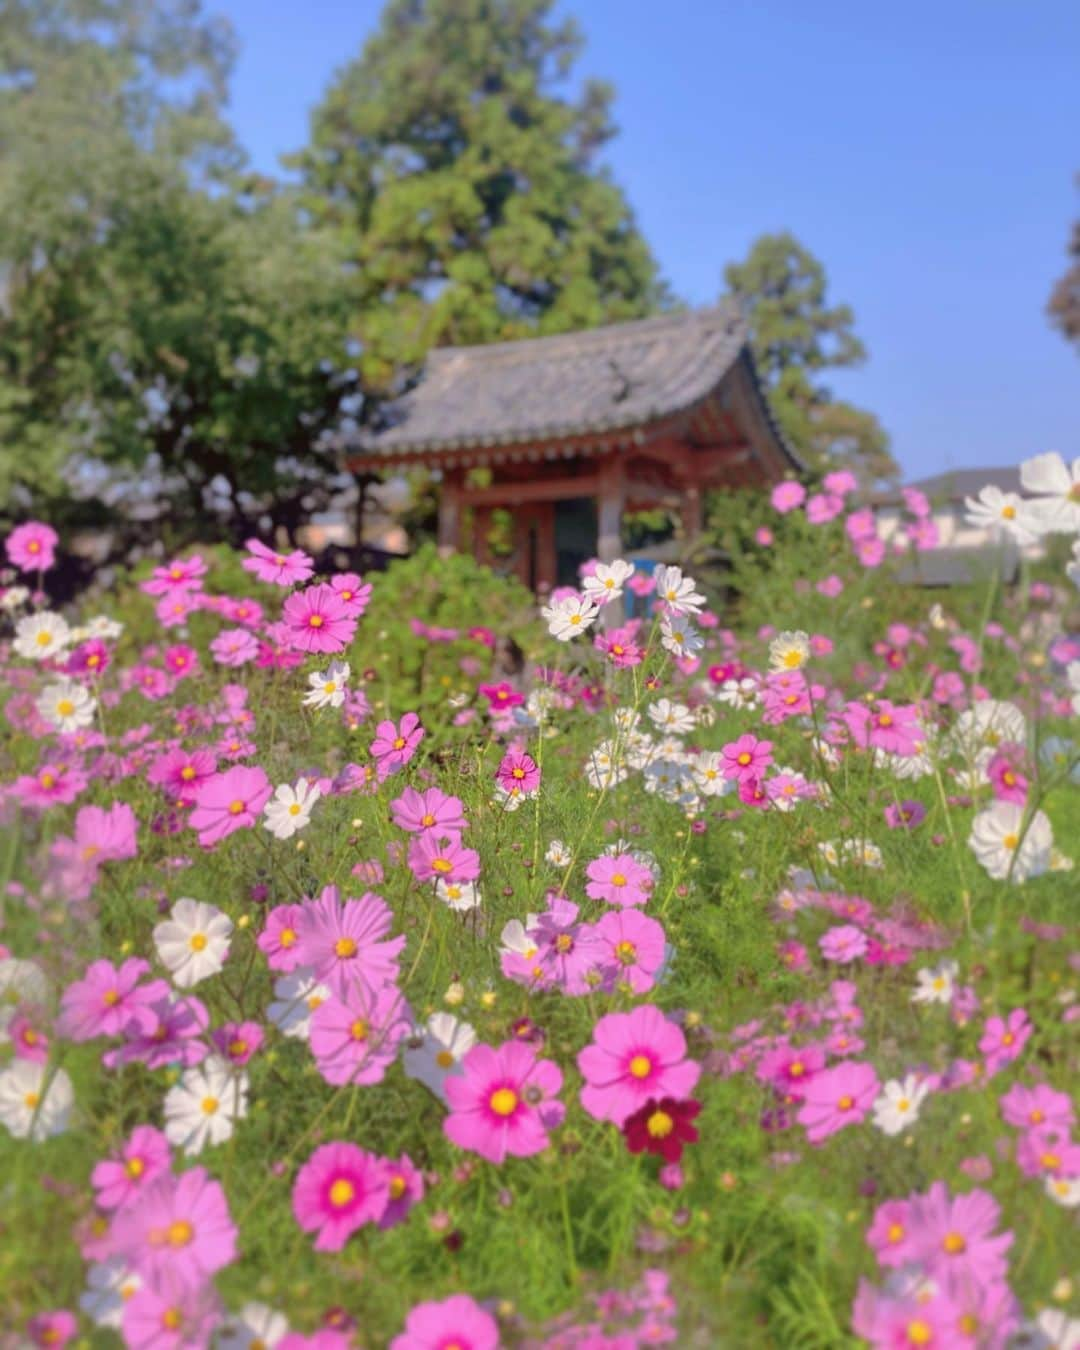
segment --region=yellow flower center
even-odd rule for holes
[[[504,1087],[496,1090],[491,1096],[489,1100],[490,1109],[497,1115],[501,1117],[508,1117],[515,1111],[519,1100],[516,1092],[512,1089]]]
[[[185,766],[181,769],[180,778],[184,781],[190,781],[196,777],[196,769],[190,764]]]
[[[42,774],[39,780],[42,787],[46,789],[52,789],[56,784],[57,780],[54,774],[47,772]]]
[[[171,1223],[167,1229],[166,1238],[169,1245],[175,1248],[185,1247],[194,1239],[194,1228],[190,1222],[180,1219]]]
[[[329,1192],[330,1204],[336,1208],[341,1208],[349,1204],[355,1197],[355,1188],[352,1182],[344,1178],[339,1178],[332,1183]]]
[[[391,1200],[398,1200],[406,1193],[407,1185],[404,1178],[399,1175],[394,1175],[389,1182],[389,1192]]]
[[[350,1032],[351,1038],[357,1041],[363,1041],[367,1039],[368,1033],[368,1025],[364,1019],[357,1018],[350,1026]]]
[[[800,1061],[794,1061],[789,1067],[788,1072],[789,1076],[797,1078],[803,1076],[805,1072],[805,1065]]]
[[[615,886],[620,887],[627,885],[627,877],[622,872],[615,872],[610,879],[610,883]]]
[[[309,617],[309,627],[317,629],[323,627],[324,620],[322,616],[318,614],[314,614]]]
[[[37,633],[35,640],[38,646],[43,648],[49,646],[53,640],[53,636],[51,632],[47,630],[42,630]]]
[[[29,1091],[23,1096],[24,1104],[28,1109],[33,1110],[37,1108],[40,1100],[40,1095],[33,1091]]]
[[[574,945],[572,937],[568,934],[562,933],[557,936],[555,940],[554,945],[557,951],[562,954],[566,954],[572,950]]]
[[[182,1313],[177,1307],[170,1307],[165,1310],[161,1318],[162,1327],[166,1330],[173,1331],[178,1330],[182,1324]]]
[[[1012,851],[1016,849],[1019,843],[1019,836],[1014,833],[1007,833],[1002,840],[1002,844],[1005,849]]]
[[[435,822],[435,817],[430,812],[421,818],[421,824],[426,828],[430,828]]]
[[[886,1235],[888,1241],[893,1244],[898,1243],[904,1237],[905,1231],[902,1225],[894,1223],[888,1227]]]
[[[323,691],[327,694],[332,694],[336,692],[337,686],[336,682],[330,681],[323,684]]]
[[[917,1346],[928,1345],[932,1342],[933,1332],[931,1326],[920,1318],[909,1323],[906,1328],[906,1334],[909,1345]]]
[[[300,804],[295,802],[288,807],[288,814],[294,817],[302,813],[302,808]]]
[[[392,745],[393,749],[400,750],[404,748],[406,743],[405,738],[399,736],[394,739]]]
[[[219,1108],[219,1101],[216,1097],[208,1096],[202,1099],[201,1108],[204,1114],[209,1115],[215,1114]]]
[[[335,955],[342,959],[348,959],[355,955],[357,950],[357,945],[355,940],[350,937],[342,937],[335,942],[334,949]]]
[[[738,755],[737,760],[738,764],[745,767],[752,762],[752,757],[749,753],[744,751]]]
[[[791,649],[783,654],[783,665],[789,669],[798,669],[802,663],[802,656],[801,652],[795,649]]]
[[[243,1039],[238,1038],[231,1040],[228,1044],[228,1052],[231,1057],[239,1057],[245,1054],[248,1048],[248,1043]]]
[[[278,941],[280,946],[287,949],[296,943],[297,936],[295,930],[288,928],[283,928],[279,934]]]
[[[1000,514],[1002,518],[1009,520],[1016,518],[1016,508],[1009,503],[1002,507]]]
[[[652,1067],[652,1062],[647,1056],[640,1054],[635,1056],[630,1060],[629,1067],[629,1071],[632,1076],[638,1079],[643,1079],[650,1074]]]
[[[674,1119],[667,1113],[662,1110],[657,1110],[649,1116],[646,1125],[648,1134],[654,1138],[665,1138],[671,1133],[675,1125]]]
[[[623,965],[629,965],[634,963],[637,957],[636,946],[628,940],[623,940],[616,944],[615,949],[615,954]]]
[[[838,1108],[843,1111],[848,1111],[854,1107],[854,1100],[850,1095],[845,1095],[840,1098],[837,1104]]]
[[[525,776],[525,770],[519,766],[512,769],[512,775],[515,779],[522,780]]]
[[[949,1232],[944,1238],[942,1244],[943,1249],[947,1254],[954,1255],[960,1254],[966,1251],[967,1245],[965,1238],[959,1232]]]
[[[120,1002],[120,995],[118,991],[114,989],[110,989],[103,994],[102,1001],[106,1007],[112,1007]]]
[[[244,811],[244,802],[239,799],[235,799],[230,804],[228,808],[230,814],[237,815]]]
[[[452,871],[453,867],[452,862],[445,858],[440,857],[433,860],[431,864],[433,870],[441,874],[446,874]]]
[[[451,1068],[455,1062],[453,1054],[449,1051],[444,1049],[438,1052],[435,1057],[436,1063],[439,1067],[445,1070]]]
[[[208,941],[207,936],[203,933],[199,932],[191,935],[189,942],[190,949],[195,952],[201,952],[206,948]]]
[[[59,700],[56,706],[56,711],[63,717],[69,717],[75,712],[75,705],[70,699],[64,698]]]

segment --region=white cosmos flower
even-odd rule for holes
[[[1065,1312],[1055,1309],[1047,1309],[1038,1315],[1035,1323],[1038,1339],[1032,1342],[1021,1339],[1021,1344],[1028,1350],[1080,1350],[1080,1319],[1070,1318]]]
[[[21,1004],[45,1006],[50,999],[50,982],[38,965],[32,961],[14,957],[0,959],[0,1044],[10,1040],[7,1029]]]
[[[1080,539],[1073,542],[1072,551],[1072,558],[1066,565],[1065,571],[1068,578],[1077,588],[1080,588]]]
[[[810,652],[809,637],[804,631],[782,631],[769,645],[769,667],[771,672],[778,673],[800,670],[809,660]]]
[[[322,795],[321,788],[301,777],[295,787],[285,784],[278,786],[273,797],[264,808],[264,825],[279,840],[288,839],[309,824],[312,809]]]
[[[1059,453],[1048,452],[1023,462],[1021,466],[1021,482],[1026,491],[1037,494],[1036,500],[1030,503],[1031,514],[1043,533],[1080,533],[1080,458],[1074,459],[1069,467]]]
[[[332,661],[326,671],[313,673],[308,676],[309,691],[302,701],[304,705],[319,708],[328,706],[336,708],[343,706],[348,690],[348,681],[351,673],[349,663],[341,661]]]
[[[701,751],[690,762],[691,773],[696,787],[703,796],[723,795],[733,788],[733,782],[723,777],[723,762],[721,754],[715,751]]]
[[[1015,493],[1004,492],[994,485],[987,485],[981,489],[977,497],[965,497],[966,522],[973,527],[991,530],[997,535],[1010,537],[1023,547],[1034,542],[1042,532],[1038,521],[1032,517],[1030,504]]]
[[[14,1137],[22,1139],[29,1138],[36,1142],[64,1132],[67,1128],[74,1099],[73,1085],[69,1076],[62,1068],[51,1071],[48,1064],[24,1059],[14,1059],[0,1074],[0,1121]]]
[[[609,564],[597,563],[592,575],[585,577],[582,584],[585,597],[597,606],[620,597],[626,582],[634,572],[634,565],[626,560],[618,559]]]
[[[750,677],[739,679],[728,679],[723,682],[715,695],[716,700],[737,710],[752,710],[757,706],[759,699],[759,689],[756,681]]]
[[[84,1313],[95,1325],[120,1330],[127,1301],[138,1291],[142,1280],[130,1267],[127,1261],[122,1256],[112,1256],[103,1261],[92,1263],[87,1269],[87,1287],[79,1298],[79,1306]]]
[[[1080,1177],[1069,1178],[1049,1176],[1045,1178],[1044,1188],[1049,1198],[1059,1205],[1065,1208],[1077,1208],[1080,1204]]]
[[[691,731],[695,724],[695,716],[688,706],[661,697],[649,706],[647,711],[650,720],[658,727],[670,733],[682,734]]]
[[[6,587],[0,595],[0,609],[10,613],[19,608],[29,599],[30,592],[27,587],[19,585]]]
[[[1046,738],[1039,747],[1039,758],[1046,765],[1051,774],[1060,775],[1069,770],[1069,780],[1074,783],[1080,782],[1080,747],[1074,742],[1061,737],[1052,736]]]
[[[691,577],[685,577],[678,566],[659,565],[654,572],[657,598],[663,601],[670,613],[681,615],[698,614],[705,603],[707,597],[696,592],[696,583]]]
[[[557,867],[567,867],[572,860],[572,852],[563,841],[554,838],[549,845],[545,854],[545,860],[550,864]]]
[[[190,988],[221,970],[228,952],[233,925],[232,920],[213,905],[185,897],[174,903],[170,917],[155,926],[153,936],[158,956],[171,975],[175,985],[180,988]]]
[[[306,1041],[309,1035],[311,1014],[332,995],[327,986],[319,983],[310,967],[300,967],[295,971],[279,977],[274,984],[274,998],[267,1010],[268,1019],[286,1036]]]
[[[283,1314],[259,1302],[247,1302],[238,1314],[229,1317],[224,1326],[216,1334],[214,1343],[218,1350],[272,1350],[289,1333],[289,1323]]]
[[[615,743],[611,741],[603,741],[593,750],[586,762],[584,772],[586,780],[594,790],[613,787],[627,778],[628,771],[619,754]]]
[[[595,620],[599,612],[598,607],[588,598],[575,595],[564,598],[551,606],[544,606],[541,610],[541,615],[547,623],[550,634],[560,641],[569,641],[588,629]]]
[[[88,637],[99,639],[103,641],[114,641],[120,637],[124,630],[124,624],[106,615],[97,615],[88,620],[86,627]]]
[[[944,960],[932,968],[920,968],[917,972],[917,987],[911,998],[914,1003],[939,1003],[949,1006],[954,998],[956,976],[958,972],[958,963],[952,960]]]
[[[1048,871],[1053,843],[1051,824],[1043,812],[1036,811],[1025,828],[1025,808],[1018,803],[997,801],[974,817],[968,842],[977,859],[992,878],[999,879],[1009,878],[1013,883],[1020,883]]]
[[[647,792],[661,796],[665,800],[678,802],[692,792],[693,782],[689,767],[670,759],[658,759],[647,765],[643,772],[644,785]]]
[[[65,620],[58,614],[48,611],[41,611],[24,617],[16,623],[14,648],[18,655],[29,660],[44,660],[59,656],[70,643],[70,630]]]
[[[452,1073],[457,1072],[461,1061],[477,1042],[476,1032],[471,1025],[449,1013],[437,1012],[431,1016],[417,1038],[405,1043],[403,1062],[406,1075],[419,1081],[445,1103],[445,1080]]]
[[[1072,695],[1072,708],[1075,713],[1080,714],[1080,661],[1074,661],[1069,663],[1066,669],[1066,676]]]
[[[1004,741],[1024,745],[1027,735],[1026,717],[1014,703],[984,698],[959,715],[952,730],[952,741],[963,757],[982,765]]]
[[[248,1075],[242,1070],[236,1070],[223,1056],[211,1055],[199,1064],[184,1071],[179,1080],[166,1094],[164,1100],[165,1134],[171,1144],[190,1156],[200,1153],[207,1144],[218,1145],[232,1136],[234,1121],[247,1116]]]
[[[438,899],[457,912],[465,912],[478,907],[481,903],[481,895],[476,885],[471,882],[448,882],[441,878],[436,882],[435,893]]]
[[[704,640],[694,627],[686,618],[666,614],[662,617],[660,626],[662,647],[678,658],[683,658],[693,656],[704,647]]]
[[[37,709],[43,719],[62,733],[73,732],[92,725],[97,705],[96,701],[86,688],[74,681],[66,679],[46,687],[36,702]]]
[[[921,1105],[929,1090],[928,1085],[912,1074],[901,1080],[892,1080],[885,1083],[881,1093],[873,1105],[873,1124],[886,1135],[895,1136],[916,1123]]]

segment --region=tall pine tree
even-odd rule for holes
[[[822,264],[789,232],[759,236],[743,263],[727,265],[724,276],[730,293],[741,300],[750,321],[755,358],[777,420],[796,450],[815,468],[849,467],[866,483],[894,478],[899,470],[888,449],[889,437],[873,414],[836,398],[820,378],[824,370],[854,366],[866,359],[866,348],[854,332],[854,315],[849,306],[828,304],[826,275]]]
[[[317,221],[333,226],[355,266],[360,371],[369,392],[385,392],[434,345],[484,342],[581,328],[646,314],[664,299],[655,264],[622,193],[597,162],[598,153],[613,134],[610,87],[589,81],[575,101],[561,91],[582,43],[573,21],[552,22],[552,0],[389,0],[378,29],[355,59],[340,72],[313,117],[311,143],[291,161],[301,171],[305,205]]]

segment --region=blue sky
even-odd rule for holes
[[[559,10],[576,15],[588,42],[578,72],[614,82],[619,135],[606,154],[674,291],[691,303],[708,304],[719,294],[724,263],[742,256],[758,233],[789,227],[827,265],[832,299],[852,304],[870,360],[832,380],[835,390],[875,411],[893,436],[893,450],[909,478],[961,466],[1007,464],[1050,448],[1080,456],[1080,357],[1045,322],[1044,307],[1052,282],[1063,271],[1069,226],[1080,210],[1080,4],[1072,0],[909,0],[903,5],[829,0],[572,0]],[[206,8],[231,18],[241,44],[230,114],[257,167],[273,172],[278,155],[306,141],[309,114],[334,71],[354,55],[379,18],[380,0],[207,0]]]

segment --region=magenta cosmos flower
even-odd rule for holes
[[[303,1231],[317,1233],[314,1248],[319,1251],[340,1251],[351,1235],[366,1223],[379,1221],[389,1202],[388,1180],[378,1158],[353,1144],[345,1142],[333,1142],[318,1147],[298,1173],[292,1192],[293,1214]]]
[[[377,775],[380,783],[410,761],[425,733],[417,713],[409,712],[403,716],[398,727],[392,720],[384,720],[377,725],[375,738],[370,747],[370,751],[377,764]]]
[[[260,814],[273,792],[273,787],[262,768],[237,765],[220,774],[215,774],[201,783],[195,794],[195,806],[189,819],[190,826],[198,832],[199,842],[203,847],[210,847],[239,829],[256,825]]]
[[[531,756],[519,750],[507,750],[495,774],[497,783],[508,793],[512,792],[531,793],[538,789],[541,781],[541,771]]]
[[[548,1130],[561,1124],[566,1109],[555,1098],[562,1085],[562,1070],[552,1061],[538,1059],[532,1047],[520,1041],[509,1041],[497,1048],[481,1044],[473,1047],[461,1062],[462,1074],[448,1076],[444,1085],[451,1112],[444,1121],[444,1132],[452,1142],[498,1165],[509,1155],[523,1157],[539,1153],[548,1146]]]
[[[250,556],[243,561],[242,567],[261,581],[285,587],[290,587],[308,580],[314,574],[313,560],[301,550],[294,550],[286,554],[278,553],[254,538],[246,541],[245,546]]]
[[[414,839],[409,848],[408,865],[418,881],[442,881],[448,883],[459,883],[475,880],[480,874],[480,861],[478,852],[463,845],[460,835],[455,832],[439,835],[432,831],[425,831]]]
[[[601,950],[600,962],[607,992],[624,987],[637,995],[646,992],[654,986],[655,978],[665,959],[665,931],[660,923],[634,909],[606,912],[595,925],[594,933]]]
[[[117,1248],[137,1273],[153,1284],[170,1276],[188,1289],[196,1289],[235,1259],[237,1231],[220,1184],[210,1178],[205,1169],[199,1166],[177,1177],[161,1175],[144,1190],[136,1205],[120,1210],[115,1227]]]
[[[51,568],[55,561],[55,549],[59,538],[54,530],[45,523],[33,521],[16,527],[7,538],[5,545],[7,556],[12,565],[24,572],[43,572]]]
[[[988,1018],[978,1047],[986,1059],[987,1073],[995,1074],[1018,1057],[1032,1034],[1033,1028],[1025,1009],[1014,1009],[1005,1020],[996,1016]]]
[[[601,1018],[595,1025],[592,1042],[578,1054],[577,1064],[586,1081],[581,1091],[581,1104],[596,1119],[609,1120],[619,1126],[652,1097],[687,1098],[700,1076],[700,1065],[686,1058],[686,1043],[682,1030],[653,1005],[643,1005],[627,1013],[611,1013]]]
[[[424,1302],[411,1310],[407,1317],[404,1331],[393,1339],[389,1350],[498,1350],[499,1338],[498,1326],[493,1317],[483,1309],[469,1295],[457,1294],[444,1300]]]
[[[724,745],[721,750],[722,772],[725,779],[740,781],[747,778],[760,779],[772,761],[772,741],[760,740],[751,733],[746,733],[734,741]]]
[[[296,651],[318,654],[340,653],[352,640],[356,630],[356,620],[350,613],[347,605],[333,588],[325,584],[319,584],[289,596],[283,607],[282,618],[286,630],[288,646]]]
[[[653,885],[652,874],[648,867],[636,861],[630,854],[624,853],[612,856],[607,854],[588,863],[586,874],[589,879],[585,891],[589,897],[622,907],[646,904]]]
[[[337,886],[325,887],[318,899],[305,901],[300,918],[297,951],[301,964],[311,967],[316,980],[327,985],[338,998],[345,999],[354,985],[359,982],[373,991],[397,980],[398,958],[405,944],[405,936],[384,940],[391,927],[392,914],[385,902],[373,892],[342,901]]]
[[[815,1074],[802,1090],[802,1105],[797,1116],[798,1122],[806,1128],[808,1141],[816,1145],[843,1128],[860,1123],[871,1109],[878,1094],[880,1085],[873,1065],[861,1062],[845,1062]]]
[[[155,597],[177,593],[202,590],[203,578],[207,572],[207,565],[199,554],[186,559],[175,558],[165,566],[155,568],[149,579],[141,583],[139,589],[145,593]]]
[[[139,1034],[148,1034],[156,1028],[158,1019],[152,1005],[162,996],[165,986],[159,981],[140,987],[138,981],[151,970],[147,962],[139,958],[128,958],[118,968],[105,959],[91,963],[82,979],[70,984],[63,995],[57,1029],[60,1035],[78,1043],[103,1035],[117,1035],[130,1029]]]

